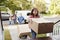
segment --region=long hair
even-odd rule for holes
[[[38,15],[38,11],[37,8],[33,8],[31,12],[31,15],[34,17],[33,11],[36,10],[37,12],[36,16],[40,16]]]

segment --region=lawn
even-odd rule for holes
[[[4,39],[7,40],[11,40],[11,37],[8,29],[5,29],[4,32]],[[46,37],[46,34],[37,34],[37,38],[42,37]],[[31,38],[31,35],[30,36]]]
[[[11,40],[10,34],[8,29],[5,29],[4,32],[4,39],[7,40]]]
[[[47,35],[45,34],[37,34],[36,38],[37,36],[37,38],[42,37],[47,37]]]

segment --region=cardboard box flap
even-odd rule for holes
[[[39,23],[55,23],[55,22],[47,20],[43,18],[32,18],[32,21]]]

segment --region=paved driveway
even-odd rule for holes
[[[19,40],[20,38],[18,36],[18,31],[16,25],[8,25],[8,27],[4,27],[8,29],[9,29],[12,40]],[[56,24],[55,23],[53,33],[50,34],[50,36],[51,36],[53,40],[60,40],[60,22]],[[50,20],[50,21],[54,21],[54,22],[58,20],[60,20],[60,18],[44,18]]]

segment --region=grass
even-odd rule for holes
[[[50,16],[54,14],[52,14],[43,14],[43,16]]]
[[[8,29],[5,29],[4,32],[4,40],[11,40],[11,37]]]
[[[54,16],[52,15],[56,16],[54,15],[60,16],[60,14],[51,14],[47,13],[49,14],[41,14],[44,16]]]
[[[36,38],[37,36],[37,38],[42,37],[47,37],[47,35],[45,34],[37,34]]]

